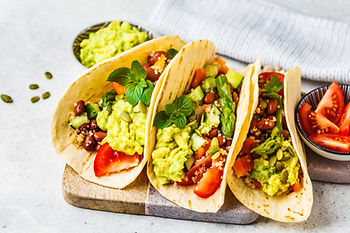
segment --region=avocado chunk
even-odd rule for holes
[[[211,76],[209,76],[202,82],[201,86],[202,88],[205,93],[209,93],[209,92],[213,91],[216,86],[215,77]]]
[[[78,129],[79,127],[85,123],[89,123],[89,120],[86,114],[83,114],[83,115],[75,117],[69,120],[68,124],[74,129]]]
[[[215,65],[206,64],[204,67],[204,69],[206,72],[206,76],[209,76],[216,77],[219,71],[219,67]]]
[[[185,163],[185,167],[187,171],[190,170],[195,161],[195,159],[192,155],[191,157],[189,157]]]
[[[194,102],[199,102],[204,98],[204,94],[202,90],[201,86],[197,86],[199,87],[194,88],[187,96],[191,98]]]
[[[243,79],[243,76],[239,73],[232,69],[229,69],[226,75],[227,78],[229,83],[231,84],[233,88],[237,89],[241,83]]]
[[[205,113],[204,116],[204,118],[200,125],[200,126],[198,129],[201,134],[208,134],[213,128],[217,128],[219,126],[220,122],[220,117],[221,113],[219,109],[214,105],[212,103],[210,111]]]
[[[85,106],[85,110],[89,119],[96,119],[98,112],[100,111],[99,106],[98,104],[93,103],[89,103]]]

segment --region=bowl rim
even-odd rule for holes
[[[140,30],[145,31],[148,35],[146,42],[147,41],[148,41],[156,38],[160,36],[158,35],[142,25],[134,22],[122,19],[117,19],[113,20],[110,20],[104,21],[88,26],[83,29],[78,33],[76,35],[73,40],[72,45],[72,51],[73,55],[78,62],[84,67],[88,69],[88,67],[84,66],[81,62],[80,58],[75,52],[75,48],[76,46],[80,47],[80,43],[77,43],[77,40],[79,36],[85,32],[89,31],[90,29],[95,27],[99,27],[99,29],[97,31],[108,26],[111,23],[115,21],[120,21],[121,23],[125,22],[129,23],[132,27],[135,27],[139,29]],[[91,31],[88,35],[90,35]]]
[[[328,87],[332,84],[327,84],[329,85],[324,85],[316,88],[310,91],[303,96],[299,101],[296,107],[295,114],[294,112],[295,116],[296,124],[299,132],[300,132],[304,139],[305,139],[312,145],[318,149],[323,151],[329,153],[341,156],[341,157],[346,156],[346,157],[350,156],[350,153],[336,151],[325,148],[320,146],[312,141],[307,135],[301,126],[300,120],[299,118],[299,114],[298,114],[302,104],[307,97],[313,94],[318,92],[322,89],[326,87]],[[338,84],[343,90],[343,87],[350,87],[350,84]]]

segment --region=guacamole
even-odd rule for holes
[[[141,155],[143,152],[143,148],[145,141],[146,122],[147,114],[140,111],[135,111],[135,107],[133,108],[125,99],[120,96],[116,96],[116,102],[114,103],[110,113],[107,108],[99,112],[96,119],[98,126],[103,130],[108,132],[106,137],[103,139],[102,144],[108,142],[111,147],[115,150],[124,152],[125,154],[132,155],[136,153]]]
[[[157,133],[157,143],[155,149],[152,154],[153,163],[154,167],[154,171],[157,177],[162,184],[170,183],[172,181],[181,181],[185,174],[184,167],[185,162],[192,156],[193,152],[191,149],[191,145],[190,134],[192,130],[190,124],[188,124],[182,129],[178,128],[174,124],[164,129],[159,129]]]
[[[125,22],[122,23],[119,21],[112,22],[106,27],[99,30],[95,33],[91,33],[88,39],[84,39],[79,46],[81,47],[80,54],[81,63],[86,67],[90,67],[94,65],[99,62],[112,57],[130,49],[135,46],[141,44],[147,40],[147,32],[140,32],[136,27],[132,27],[129,23]]]

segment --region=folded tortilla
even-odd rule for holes
[[[53,116],[51,128],[52,137],[52,141],[57,154],[83,178],[94,183],[114,188],[123,188],[135,180],[138,176],[149,159],[149,155],[145,152],[141,162],[137,167],[123,171],[100,177],[95,177],[93,166],[96,152],[87,152],[81,145],[77,143],[77,135],[74,131],[68,124],[69,119],[74,115],[74,103],[82,99],[86,102],[95,102],[100,100],[104,94],[113,89],[111,82],[107,82],[107,78],[112,71],[121,67],[130,67],[133,60],[137,60],[142,64],[147,63],[147,57],[154,51],[166,51],[172,48],[180,50],[186,43],[177,36],[165,36],[160,38],[148,41],[125,52],[119,55],[95,65],[89,69],[75,81],[71,85],[59,101],[55,112]],[[149,124],[154,103],[167,70],[174,61],[171,61],[159,79],[154,89],[149,108],[147,119],[147,124]],[[145,145],[147,145],[149,139],[146,135]]]
[[[263,216],[270,218],[277,221],[286,222],[299,222],[307,220],[311,212],[313,201],[312,185],[307,170],[305,151],[302,144],[296,129],[295,122],[294,113],[297,102],[300,98],[301,88],[301,72],[299,67],[289,71],[285,74],[284,85],[284,108],[286,119],[288,129],[292,139],[292,143],[298,157],[303,173],[303,177],[301,181],[301,186],[300,191],[271,197],[259,189],[250,188],[244,183],[243,179],[238,177],[234,174],[233,165],[237,156],[241,149],[248,133],[254,112],[258,105],[259,95],[258,75],[260,72],[260,61],[255,63],[255,73],[253,76],[252,86],[250,90],[253,95],[253,98],[251,103],[252,107],[246,122],[242,127],[240,134],[240,139],[237,143],[234,152],[231,157],[227,179],[229,187],[238,200],[248,208]]]
[[[162,86],[153,109],[153,118],[149,126],[149,144],[146,145],[145,152],[150,159],[147,166],[147,171],[148,177],[152,185],[166,198],[184,208],[200,212],[217,212],[224,203],[226,184],[226,179],[228,167],[228,162],[232,153],[241,130],[241,126],[247,117],[247,113],[250,111],[249,100],[250,97],[249,88],[251,82],[254,65],[249,65],[246,69],[240,95],[240,100],[237,107],[236,120],[236,125],[232,144],[228,154],[227,161],[225,165],[222,182],[218,190],[211,196],[207,198],[200,198],[194,193],[195,185],[187,186],[181,186],[174,184],[161,184],[154,172],[151,155],[156,143],[156,134],[157,130],[153,125],[153,121],[156,113],[165,109],[165,105],[173,102],[173,100],[182,95],[189,90],[196,70],[201,68],[210,61],[214,60],[215,52],[215,47],[213,43],[207,40],[200,40],[188,44],[181,49],[178,56],[174,58],[174,62],[168,70]]]

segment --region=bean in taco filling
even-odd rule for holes
[[[194,193],[202,198],[207,198],[214,194],[221,184],[225,164],[235,128],[236,113],[236,109],[243,76],[235,71],[227,67],[224,61],[217,56],[213,61],[196,71],[189,91],[176,99],[171,103],[166,105],[165,111],[158,112],[154,121],[154,125],[158,128],[156,145],[152,155],[152,161],[154,168],[154,172],[161,184],[169,184],[174,183],[180,186],[195,186]]]
[[[153,90],[157,81],[167,65],[177,52],[174,48],[168,51],[156,51],[149,55],[146,64],[142,65],[136,60],[132,61],[131,68],[123,67],[117,69],[112,72],[106,80],[113,83],[113,90],[109,91],[98,102],[84,102],[84,100],[79,100],[74,107],[74,117],[71,118],[68,124],[73,128],[77,135],[77,141],[86,151],[93,152],[97,152],[94,162],[94,173],[98,177],[136,167],[143,158],[143,150],[145,142],[146,120]]]
[[[233,166],[235,175],[242,178],[247,185],[253,188],[260,189],[270,196],[285,194],[293,191],[298,192],[300,181],[302,177],[302,172],[298,157],[292,143],[291,137],[287,128],[283,104],[284,102],[283,84],[284,74],[277,72],[264,72],[259,75],[259,98],[258,106],[255,111],[246,140],[244,141],[243,146]]]

